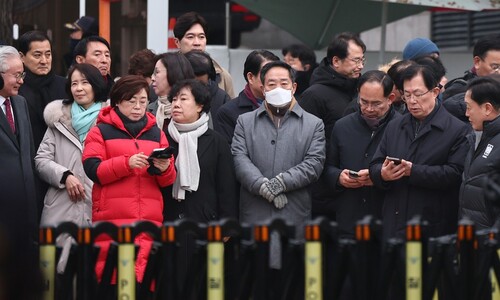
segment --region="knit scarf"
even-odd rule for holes
[[[260,107],[263,102],[263,100],[256,98],[253,94],[248,83],[245,86],[245,87],[243,92],[256,108]]]
[[[102,106],[101,103],[94,103],[87,109],[86,109],[80,105],[75,101],[72,104],[71,108],[72,126],[75,130],[79,137],[79,141],[83,143],[90,129],[94,124],[100,110]]]
[[[159,128],[162,129],[164,124],[165,119],[170,119],[171,117],[171,104],[168,100],[168,96],[159,96],[157,101],[158,105],[158,108],[156,114],[156,121]]]
[[[208,128],[208,122],[209,118],[206,113],[202,113],[198,120],[189,124],[182,124],[178,123],[173,120],[168,124],[168,133],[178,144],[178,155],[175,161],[175,165],[177,170],[177,176],[173,186],[172,194],[174,199],[181,201],[185,199],[185,191],[197,191],[199,185],[200,173],[199,163],[197,154],[198,138],[206,132]]]

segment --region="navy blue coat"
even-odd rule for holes
[[[411,114],[407,114],[389,124],[370,165],[370,177],[376,186],[386,190],[383,208],[383,225],[385,237],[404,237],[406,222],[415,215],[419,215],[429,222],[425,233],[432,237],[456,232],[458,209],[458,194],[464,162],[469,145],[466,136],[469,131],[468,126],[454,117],[442,106],[436,106],[435,110],[429,115],[416,135],[414,127],[415,120]],[[381,168],[386,156],[398,157],[413,163],[410,176],[394,181],[386,182],[381,177]]]
[[[388,124],[392,120],[401,115],[391,108],[384,120],[374,132],[366,123],[359,111],[351,114],[337,121],[333,129],[328,149],[327,158],[325,166],[325,179],[332,192],[334,209],[336,212],[336,218],[341,234],[354,237],[354,227],[357,221],[367,215],[372,215],[377,218],[381,218],[381,212],[383,200],[383,191],[375,187],[346,188],[338,184],[338,180],[341,173],[344,169],[356,171],[363,169],[367,169]]]

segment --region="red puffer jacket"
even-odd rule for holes
[[[158,176],[153,176],[148,173],[146,167],[141,169],[130,169],[129,164],[130,156],[142,152],[148,156],[155,148],[168,147],[168,142],[164,133],[157,127],[154,115],[146,113],[147,121],[146,125],[135,138],[127,131],[121,119],[112,107],[103,108],[98,116],[97,125],[91,129],[86,139],[83,155],[84,168],[88,177],[94,181],[92,196],[92,222],[103,221],[109,221],[117,225],[129,224],[142,220],[147,220],[161,226],[162,221],[163,201],[160,188],[173,184],[176,174],[173,157],[170,160],[170,165],[166,171]],[[146,235],[140,235],[134,240],[140,247],[136,262],[136,272],[137,280],[141,283],[143,277],[152,240]],[[97,240],[101,249],[96,267],[96,272],[100,280],[109,246],[110,238],[102,237]]]

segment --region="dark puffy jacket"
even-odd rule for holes
[[[477,149],[474,150],[474,134],[470,134],[469,138],[471,146],[465,162],[462,184],[460,190],[460,206],[459,215],[469,217],[475,224],[478,230],[491,228],[500,215],[500,211],[484,198],[484,187],[488,176],[499,171],[500,167],[500,118],[497,118],[490,122],[485,122],[483,133]]]
[[[156,125],[155,117],[151,113],[146,113],[147,123],[137,136],[133,137],[126,129],[121,119],[112,107],[107,107],[100,111],[96,126],[91,129],[86,139],[82,158],[86,175],[94,181],[92,193],[92,221],[110,221],[117,225],[130,224],[142,220],[148,220],[160,226],[163,221],[163,201],[160,188],[173,184],[176,174],[173,157],[170,161],[170,165],[166,171],[158,176],[149,175],[147,168],[137,169],[131,169],[129,165],[130,156],[142,152],[148,156],[154,148],[161,148],[169,146],[166,136]],[[137,278],[141,283],[151,245],[151,240],[141,233],[135,240],[141,247],[137,256],[136,269]],[[102,248],[96,265],[97,275],[101,275],[110,241],[105,238],[100,238]]]
[[[356,86],[357,80],[347,78],[336,72],[325,57],[320,64],[313,72],[310,82],[310,87],[303,92],[299,100],[300,106],[306,111],[318,117],[324,122],[325,128],[325,134],[328,142],[332,129],[336,121],[343,117],[344,112],[349,103],[354,99],[356,92]]]

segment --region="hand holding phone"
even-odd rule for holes
[[[359,173],[355,171],[349,170],[349,177],[353,179],[357,179],[359,177]]]
[[[394,162],[394,165],[398,165],[401,164],[401,160],[402,162],[401,158],[397,158],[388,156],[385,158],[390,161]]]

